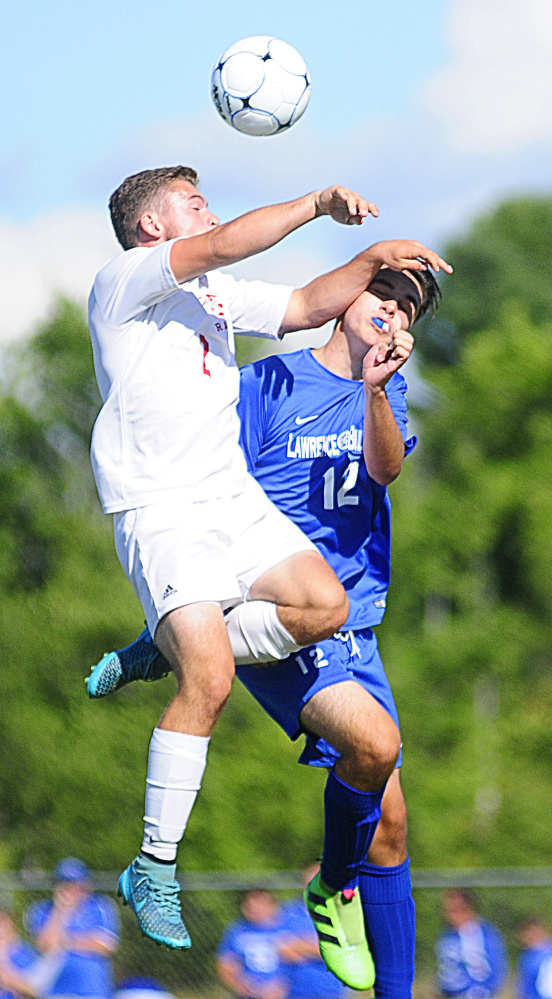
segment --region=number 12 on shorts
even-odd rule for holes
[[[318,647],[310,649],[306,649],[294,657],[303,674],[307,674],[310,668],[313,666],[318,669],[322,668],[329,665],[328,661],[325,657],[322,649]],[[308,662],[306,657],[309,657],[314,661]]]

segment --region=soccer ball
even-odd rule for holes
[[[219,113],[226,122],[241,132],[251,135],[270,135],[287,129],[297,121],[305,111],[310,97],[311,81],[305,62],[297,51],[287,43],[269,36],[256,36],[241,40],[228,48],[219,59],[213,71],[211,85],[212,98]]]

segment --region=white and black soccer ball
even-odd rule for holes
[[[304,113],[310,98],[311,84],[309,73],[301,55],[288,43],[269,36],[256,36],[241,40],[228,48],[219,59],[213,71],[211,85],[212,98],[219,113],[226,122],[243,133],[256,136],[275,134],[291,127]]]

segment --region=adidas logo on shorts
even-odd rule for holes
[[[162,597],[163,601],[173,594],[177,592],[178,591],[174,588],[169,584],[168,584],[165,589],[163,593]]]

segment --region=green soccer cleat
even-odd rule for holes
[[[342,982],[350,988],[363,991],[369,989],[375,984],[375,970],[373,960],[367,943],[361,901],[358,889],[350,889],[337,892],[325,885],[318,873],[308,885],[304,895],[306,904],[318,935],[321,956],[327,968]]]

